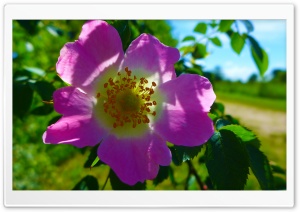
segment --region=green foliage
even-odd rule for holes
[[[250,160],[250,166],[258,181],[260,185],[263,190],[269,190],[274,189],[273,175],[272,172],[269,162],[267,158],[259,149],[252,145],[247,144],[246,147]]]
[[[195,47],[194,52],[193,51],[192,55],[195,59],[199,59],[204,58],[208,55],[208,53],[206,49],[206,45],[199,43],[197,43]]]
[[[172,155],[172,160],[174,164],[178,166],[182,164],[182,163],[186,161],[191,160],[198,155],[201,150],[203,146],[203,145],[193,147],[179,146],[174,145],[174,146],[170,148]]]
[[[156,177],[153,181],[153,184],[156,185],[157,185],[165,180],[169,177],[170,167],[168,166],[160,166],[159,169],[158,175]]]
[[[195,41],[195,37],[193,36],[186,36],[182,41],[182,42],[187,41]]]
[[[194,31],[202,34],[206,34],[207,28],[207,24],[205,23],[198,23],[194,29]]]
[[[80,182],[77,183],[73,189],[74,190],[99,190],[99,186],[98,182],[96,178],[90,175],[87,175],[87,176],[83,178]]]
[[[231,26],[234,22],[234,20],[221,20],[219,24],[219,31],[222,32],[228,32],[226,31],[230,30]]]
[[[244,46],[245,42],[246,34],[240,35],[239,33],[235,32],[231,35],[231,46],[234,51],[238,54],[240,54]]]
[[[144,183],[139,182],[132,186],[126,184],[121,181],[120,180],[111,168],[110,170],[109,177],[111,184],[113,190],[144,190],[146,189],[146,185],[145,181]]]
[[[29,85],[30,84],[26,83],[15,82],[13,85],[13,111],[14,115],[19,116],[17,117],[23,118],[28,112],[31,106],[31,105],[33,98],[33,91]]]
[[[214,38],[209,38],[212,42],[214,44],[217,46],[221,47],[222,45],[222,44],[219,38],[217,37],[212,37]]]
[[[243,190],[247,180],[247,176],[249,173],[249,159],[246,150],[245,146],[241,142],[231,131],[221,129],[220,131],[214,134],[208,142],[206,152],[206,164],[210,178],[214,185],[215,189],[222,190]]]
[[[251,53],[254,60],[258,69],[259,69],[260,75],[263,76],[267,70],[268,69],[269,61],[267,53],[262,48],[262,58],[259,57],[256,52],[254,48],[251,48]]]

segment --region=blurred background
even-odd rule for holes
[[[157,20],[139,21],[107,21],[119,31],[125,51],[132,40],[142,33],[149,33],[155,36],[164,44],[178,48],[181,53],[181,58],[175,66],[176,74],[189,73],[202,75],[210,79],[217,97],[216,102],[219,111],[254,132],[262,142],[261,149],[269,159],[277,171],[274,176],[280,188],[284,188],[285,184],[286,154],[286,23],[282,20],[235,20],[223,22],[219,20],[179,20],[161,21]],[[93,176],[100,190],[104,186],[109,172],[109,167],[105,165],[99,165],[90,169],[91,161],[88,160],[92,148],[79,149],[69,145],[45,145],[42,140],[42,135],[49,124],[57,122],[61,115],[55,112],[51,103],[53,91],[61,87],[68,86],[57,76],[55,66],[61,49],[65,43],[78,39],[84,20],[15,20],[13,24],[13,173],[13,190],[67,190],[74,189],[79,181],[87,176]],[[167,179],[160,181],[147,181],[147,189],[163,189],[167,190],[176,189],[198,189],[196,179],[191,176],[187,182],[188,166],[185,162],[180,167],[172,163]],[[191,161],[202,180],[206,181],[207,171],[201,153]],[[250,173],[245,189],[261,189],[255,177]],[[109,180],[104,189],[112,189]]]

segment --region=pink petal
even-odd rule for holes
[[[54,92],[53,97],[54,104],[54,108],[58,113],[66,115],[90,114],[92,113],[93,107],[93,100],[86,94],[82,92],[78,89],[74,87],[70,86],[68,87],[64,87],[59,89]]]
[[[84,24],[78,41],[71,43],[67,43],[62,49],[56,67],[58,73],[63,80],[68,83],[83,90],[88,93],[93,94],[97,77],[108,68],[115,68],[116,72],[124,55],[122,48],[122,43],[118,33],[112,26],[103,21],[91,21]]]
[[[53,97],[55,110],[64,116],[54,124],[48,127],[46,131],[43,136],[44,143],[58,144],[63,143],[67,143],[78,147],[93,146],[100,142],[102,138],[106,135],[106,132],[100,127],[98,123],[93,117],[93,103],[91,98],[86,94],[74,87],[71,86],[62,88],[54,92]]]
[[[141,138],[121,139],[116,138],[115,136],[111,135],[103,141],[99,147],[98,151],[98,155],[100,159],[111,167],[121,181],[130,185],[134,185],[138,182],[142,182],[148,179],[154,179],[158,173],[159,165],[169,165],[171,161],[171,154],[165,143],[157,136],[153,134],[148,134]]]
[[[105,131],[99,127],[97,121],[90,115],[75,115],[63,117],[54,124],[48,127],[46,131],[43,135],[43,139],[44,143],[49,144],[70,144],[77,147],[81,148],[87,146],[94,146],[100,142],[105,135]]]
[[[187,111],[181,110],[164,110],[162,116],[159,121],[154,124],[154,131],[159,134],[160,134],[163,139],[172,143],[176,145],[189,146],[196,146],[200,145],[204,143],[213,135],[214,131],[213,123],[206,113],[199,111],[191,110]]]
[[[165,95],[166,101],[161,116],[153,125],[154,131],[161,135],[161,137],[170,142],[177,145],[190,146],[194,146],[203,144],[210,138],[214,131],[213,123],[207,114],[216,97],[210,83],[206,78],[195,75],[184,74],[175,79],[162,84],[158,89]]]
[[[182,108],[185,110],[193,109],[198,110],[205,112],[209,112],[212,105],[216,98],[213,88],[210,82],[207,78],[198,75],[192,74],[182,74],[177,78],[173,80],[163,84],[161,84],[159,88],[167,97],[168,108],[174,110],[181,110]]]
[[[174,64],[179,60],[180,56],[179,52],[176,48],[168,47],[161,43],[158,39],[153,36],[146,34],[141,34],[138,38],[134,40],[128,48],[126,52],[124,62],[122,65],[123,69],[127,67],[134,72],[135,71],[142,70],[147,72],[151,75],[157,73],[161,76],[161,82],[165,82],[170,80],[176,77],[174,68]]]

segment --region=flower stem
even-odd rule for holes
[[[107,183],[109,178],[109,173],[111,172],[109,172],[103,186],[101,190],[105,190],[104,189]]]
[[[194,167],[191,161],[189,160],[188,159],[187,163],[189,167],[189,172],[195,176],[197,182],[200,187],[201,190],[206,190],[204,184],[201,180]]]

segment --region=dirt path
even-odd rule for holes
[[[274,134],[286,134],[286,113],[281,111],[277,111],[265,109],[245,104],[227,101],[222,99],[217,100],[225,105],[225,113],[237,118],[243,125],[260,134],[264,136],[271,136]]]
[[[225,107],[225,113],[231,115],[239,120],[240,124],[248,128],[254,132],[262,142],[261,150],[267,154],[269,159],[279,164],[283,167],[287,166],[286,165],[286,112],[270,110],[241,103],[232,102],[221,99],[217,99],[217,101],[223,103]]]

